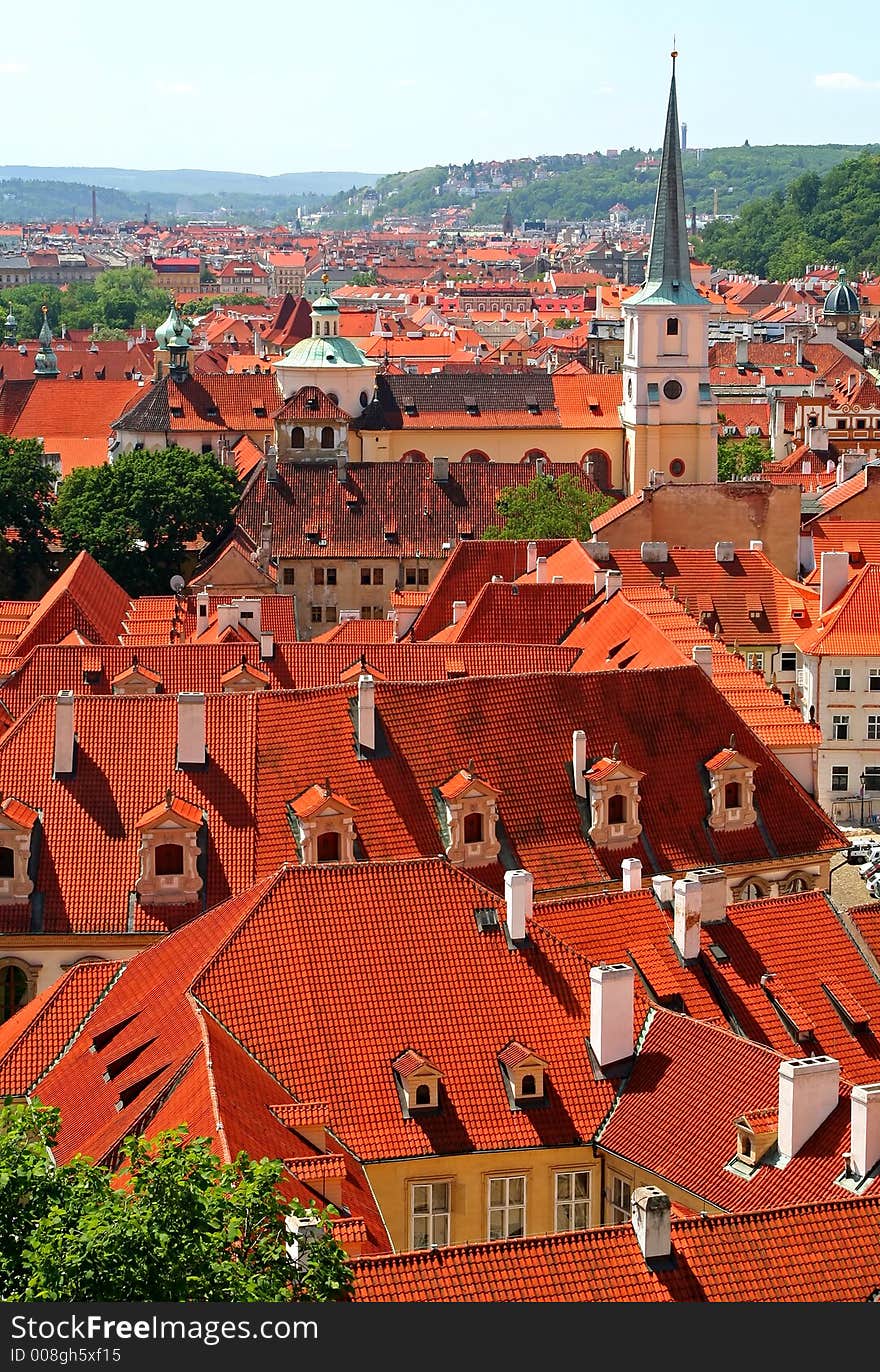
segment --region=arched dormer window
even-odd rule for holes
[[[645,774],[624,763],[616,756],[597,759],[584,774],[588,784],[591,809],[590,837],[596,845],[610,848],[631,846],[640,836],[642,827],[639,817],[640,794],[639,785]]]
[[[722,750],[707,761],[705,765],[710,779],[709,792],[712,809],[709,818],[710,827],[717,830],[736,830],[750,827],[755,824],[757,817],[754,805],[754,775],[756,764],[736,750],[732,738],[730,746]]]
[[[727,782],[724,788],[724,805],[726,810],[737,809],[741,806],[741,784],[737,781]]]
[[[500,840],[497,833],[499,793],[484,781],[469,767],[458,772],[434,792],[435,802],[445,849],[450,861],[461,866],[482,866],[494,860],[500,851]]]
[[[321,430],[320,443],[322,449],[326,450],[335,448],[335,433],[332,427],[328,426],[324,426]]]
[[[0,903],[25,903],[32,893],[34,884],[30,874],[34,837],[39,824],[39,812],[10,795],[0,805]]]
[[[291,432],[291,449],[305,449],[305,433],[302,426],[294,426]]]
[[[498,1061],[511,1109],[516,1110],[541,1103],[545,1097],[545,1077],[547,1063],[519,1041],[512,1039],[498,1055]]]
[[[324,783],[311,786],[288,804],[289,819],[296,840],[299,859],[302,865],[313,865],[317,863],[350,863],[355,861],[355,842],[354,809],[344,796],[333,792],[328,778]]]
[[[144,814],[136,824],[140,839],[140,872],[134,887],[144,905],[185,904],[195,900],[203,886],[203,878],[199,869],[199,839],[206,817],[201,809],[177,797],[169,789],[163,802]]]
[[[394,1080],[404,1119],[439,1109],[439,1088],[442,1078],[438,1069],[419,1053],[408,1048],[398,1055],[391,1064]]]
[[[533,1073],[527,1073],[522,1077],[521,1088],[521,1096],[536,1096],[536,1079]]]
[[[430,1086],[426,1083],[422,1083],[416,1086],[415,1095],[415,1106],[429,1106],[431,1103],[431,1091]]]
[[[318,863],[336,863],[340,862],[341,846],[341,836],[334,828],[318,833],[316,839],[316,854]]]
[[[0,879],[5,879],[14,877],[15,871],[15,856],[14,851],[11,847],[3,846],[0,849]]]
[[[616,793],[609,796],[607,812],[609,825],[615,826],[625,824],[627,816],[627,805],[626,796],[620,793]]]
[[[37,992],[39,968],[17,958],[3,960],[0,964],[0,1023],[5,1022],[19,1009],[33,999]]]
[[[154,854],[156,876],[181,876],[184,871],[184,850],[181,843],[163,843],[156,846]]]

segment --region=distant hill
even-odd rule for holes
[[[373,185],[380,178],[378,173],[356,172],[292,172],[269,177],[242,172],[221,172],[193,169],[161,170],[154,171],[107,167],[47,167],[4,165],[0,167],[0,181],[12,180],[81,183],[137,193],[146,191],[181,195],[222,194],[226,192],[255,196],[286,196],[300,194],[326,196],[355,187]]]

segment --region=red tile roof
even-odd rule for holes
[[[796,641],[800,650],[813,656],[878,656],[880,649],[880,564],[868,563],[860,570],[840,597],[815,624],[798,637]]]
[[[517,579],[527,566],[528,540],[479,540],[456,543],[450,552],[445,564],[436,577],[426,602],[413,626],[412,637],[419,640],[428,639],[452,622],[452,604],[457,600],[470,603],[484,586],[496,575],[509,582]],[[566,540],[536,540],[536,556],[547,556],[566,546]]]

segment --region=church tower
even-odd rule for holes
[[[717,480],[717,409],[709,385],[708,352],[709,303],[694,287],[691,274],[678,122],[674,52],[673,65],[646,280],[638,292],[624,302],[623,400],[619,412],[624,429],[624,487],[628,494],[647,486],[651,470],[659,471],[667,480],[695,483]]]

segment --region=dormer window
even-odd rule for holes
[[[132,658],[131,666],[113,678],[111,685],[112,694],[116,696],[141,696],[158,693],[162,688],[162,681],[159,676],[142,665],[135,653]]]
[[[511,1109],[516,1110],[543,1103],[545,1096],[545,1075],[547,1063],[519,1041],[511,1040],[497,1057]]]
[[[750,1110],[742,1115],[735,1121],[736,1137],[736,1161],[751,1169],[757,1166],[769,1151],[776,1146],[778,1137],[778,1111],[776,1105],[772,1107]]]
[[[32,893],[34,884],[30,874],[31,861],[35,846],[35,839],[39,825],[39,812],[15,798],[10,796],[0,804],[0,903],[25,903]]]
[[[257,668],[248,661],[247,655],[243,653],[239,665],[222,674],[220,679],[221,683],[221,688],[224,693],[250,693],[266,690],[270,683],[268,675]]]
[[[499,793],[474,772],[471,766],[458,772],[433,793],[446,853],[450,861],[461,866],[482,866],[495,860],[500,850],[500,839],[497,834]]]
[[[288,807],[289,817],[296,841],[299,859],[302,865],[329,863],[350,863],[355,861],[355,840],[354,809],[343,795],[333,793],[329,778],[322,784],[313,785],[293,800]]]
[[[205,821],[204,811],[177,797],[169,789],[163,802],[144,814],[136,823],[140,837],[140,873],[134,886],[143,904],[185,904],[195,899],[203,888],[203,879],[199,869],[200,837]]]
[[[756,764],[736,750],[731,739],[731,746],[719,752],[705,764],[710,778],[709,791],[712,809],[709,818],[710,827],[717,830],[736,830],[753,826],[757,818],[754,806],[754,773]]]
[[[439,1092],[441,1077],[439,1070],[415,1050],[407,1049],[394,1060],[392,1068],[404,1119],[440,1109]]]
[[[606,847],[627,847],[636,842],[642,831],[639,815],[640,798],[639,783],[645,777],[643,773],[621,762],[615,744],[614,755],[610,758],[600,758],[584,773],[589,789],[591,816],[590,837],[595,844]]]

